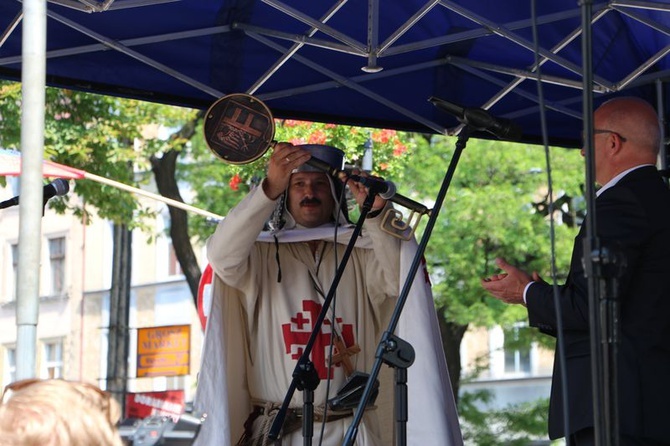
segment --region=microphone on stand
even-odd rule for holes
[[[373,178],[347,174],[347,178],[361,183],[370,188],[374,188],[374,190],[381,198],[391,201],[412,211],[416,212],[421,215],[429,214],[430,210],[424,205],[400,194],[396,193],[396,188],[393,182]],[[329,165],[330,164],[313,157],[305,162],[309,165],[325,172],[335,179],[339,180],[339,175],[342,171]]]
[[[508,119],[494,117],[485,110],[478,108],[465,108],[435,97],[430,97],[428,100],[434,105],[450,114],[454,115],[460,122],[471,127],[476,130],[486,131],[501,139],[513,141],[519,140],[522,135],[522,131],[520,127],[512,121]]]
[[[44,186],[43,191],[43,203],[45,204],[51,198],[55,196],[62,196],[68,193],[69,189],[69,183],[66,179],[59,178],[50,183]],[[0,209],[2,209],[17,205],[19,204],[20,196],[16,196],[8,200],[0,202]]]
[[[349,179],[360,183],[366,186],[367,188],[372,190],[376,193],[382,198],[386,200],[392,200],[396,193],[396,187],[394,183],[390,181],[378,179],[377,178],[365,177],[358,175],[349,175]]]

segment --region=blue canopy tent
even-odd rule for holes
[[[541,142],[536,65],[540,63],[550,144],[577,147],[581,128],[582,86],[581,12],[577,1],[537,1],[534,14],[529,0],[405,0],[399,1],[289,0],[50,0],[47,9],[47,84],[204,109],[228,93],[250,93],[264,101],[276,117],[302,119],[445,134],[454,132],[459,122],[427,101],[431,95],[463,106],[487,108],[495,116],[510,118],[522,127],[524,142]],[[622,1],[594,4],[592,24],[593,42],[593,89],[596,102],[616,94],[634,94],[668,107],[662,84],[670,72],[670,1]],[[21,67],[21,1],[0,0],[0,77],[19,80]],[[537,24],[537,49],[533,37],[533,23]]]

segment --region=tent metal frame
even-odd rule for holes
[[[514,88],[526,80],[537,80],[537,66],[521,69],[450,56],[393,69],[384,69],[379,64],[386,57],[493,35],[507,39],[525,50],[533,51],[533,43],[514,32],[532,26],[532,19],[497,24],[449,0],[430,0],[381,43],[378,28],[380,1],[368,0],[368,23],[367,42],[361,42],[328,25],[328,20],[337,14],[347,0],[337,0],[326,14],[316,20],[278,0],[261,0],[264,4],[311,27],[305,34],[291,34],[246,23],[234,23],[230,26],[219,26],[116,41],[48,9],[47,18],[57,21],[99,42],[95,44],[48,51],[46,60],[80,54],[113,50],[137,60],[217,99],[228,93],[205,84],[143,54],[140,47],[149,44],[238,31],[278,52],[277,61],[245,92],[265,101],[292,96],[300,93],[320,91],[343,87],[354,90],[439,134],[453,135],[459,132],[463,126],[447,128],[439,123],[421,116],[365,87],[366,83],[440,65],[450,65],[493,84],[501,89],[479,107],[487,110],[510,94],[519,94],[538,105],[539,98]],[[433,8],[444,8],[470,20],[481,28],[405,44],[396,44],[400,38]],[[593,5],[592,25],[611,12],[621,13],[666,36],[670,36],[670,26],[650,20],[636,12],[642,8],[670,12],[670,4],[650,1],[621,0]],[[614,80],[593,76],[593,93],[600,94],[619,92],[630,87],[649,83],[670,75],[670,71],[647,74],[648,70],[660,59],[669,56],[669,44],[623,78]],[[281,90],[260,92],[261,87],[290,59],[304,65],[328,77],[330,81]],[[344,77],[316,62],[300,55],[299,50],[304,46],[313,46],[337,52],[342,52],[362,58],[361,76]],[[100,14],[120,9],[147,7],[174,2],[179,0],[107,0],[103,2],[84,0],[52,0],[48,2],[87,13]],[[540,65],[549,61],[581,77],[581,67],[561,57],[560,52],[567,44],[582,36],[581,25],[572,31],[554,48],[539,48]],[[579,16],[582,11],[578,7],[561,12],[536,17],[536,24],[548,24]],[[574,117],[579,114],[566,106],[582,99],[578,92],[562,101],[545,104],[548,109]],[[541,81],[581,91],[581,81],[564,77],[543,75]],[[539,105],[504,114],[511,119],[537,113]],[[0,37],[0,47],[22,19],[22,13],[13,20]],[[21,54],[0,59],[0,67],[20,63]],[[505,84],[491,74],[509,75],[513,80]],[[331,41],[313,37],[318,31],[330,37]],[[290,46],[280,45],[281,40],[289,42]]]

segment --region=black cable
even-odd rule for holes
[[[549,205],[551,266],[551,273],[553,297],[556,314],[557,343],[556,344],[560,366],[562,385],[563,411],[565,437],[569,436],[568,397],[568,382],[565,358],[562,313],[560,303],[560,295],[557,283],[555,236],[553,185],[548,139],[541,72],[541,64],[539,60],[539,42],[537,30],[537,16],[535,6],[535,0],[531,0],[531,15],[534,49],[535,64],[537,76],[538,102],[540,113],[541,132],[547,167],[547,176],[549,200]]]
[[[332,359],[335,336],[337,295],[335,292],[331,306],[332,320],[330,341],[328,359],[328,365],[324,409],[319,438],[319,445],[322,445],[325,433],[325,428],[328,410],[328,400],[330,397],[330,388],[332,377],[330,372],[332,367]],[[335,273],[337,272],[338,259],[337,240],[340,216],[347,216],[343,211],[341,206],[346,205],[346,184],[344,184],[339,197],[336,203],[337,209],[335,216],[335,223],[333,245]],[[329,178],[333,183],[333,191],[337,190],[334,185],[335,178]]]

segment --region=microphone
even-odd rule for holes
[[[430,210],[422,204],[396,193],[396,187],[392,182],[356,175],[349,175],[347,172],[347,178],[359,182],[372,189],[383,199],[388,200],[420,214],[429,214]],[[339,175],[342,171],[317,158],[313,157],[306,161],[306,164],[323,171],[329,175],[335,180],[339,180]]]
[[[348,178],[364,185],[378,194],[382,198],[393,202],[404,207],[420,214],[429,214],[430,210],[424,205],[402,195],[396,193],[396,187],[393,182],[369,177],[365,177],[357,175],[349,175]]]
[[[382,198],[386,200],[390,200],[395,196],[396,192],[396,187],[394,183],[390,181],[356,175],[349,175],[349,179],[351,179],[364,185],[375,192]]]
[[[455,116],[460,122],[477,130],[486,131],[501,139],[513,141],[521,139],[522,131],[520,127],[511,120],[502,118],[496,118],[483,109],[477,108],[465,108],[435,97],[429,97],[429,102],[441,109]]]
[[[62,196],[66,194],[69,190],[69,183],[66,179],[59,178],[50,183],[44,186],[43,191],[43,203],[45,204],[51,198],[55,196]],[[17,205],[19,204],[19,196],[16,196],[8,200],[0,202],[0,209],[2,209]]]

